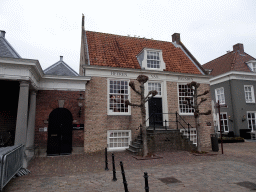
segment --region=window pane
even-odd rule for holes
[[[189,105],[182,103],[184,102],[186,97],[190,97],[191,98],[190,103],[192,106],[193,102],[193,90],[187,87],[187,85],[179,85],[179,101],[180,113],[193,113],[194,111],[194,109],[193,108],[188,106]]]
[[[112,113],[116,112],[121,113],[128,112],[128,107],[129,106],[125,105],[125,100],[128,100],[129,97],[128,92],[128,82],[126,81],[115,80],[110,80],[109,91],[109,111]]]

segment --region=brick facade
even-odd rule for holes
[[[84,98],[84,92],[76,91],[68,91],[46,90],[40,90],[37,92],[36,109],[35,134],[35,145],[37,145],[41,148],[47,148],[47,146],[48,132],[39,132],[39,128],[49,127],[48,126],[48,121],[50,113],[55,109],[59,107],[58,100],[65,100],[64,107],[70,111],[73,117],[73,123],[76,124],[83,124],[84,122],[84,111],[82,106],[82,112],[80,118],[79,115],[79,111],[80,109],[78,105],[78,100],[77,100],[80,96],[80,94],[82,94]],[[73,130],[72,141],[72,147],[82,147],[83,145],[83,141],[84,131],[82,130]]]
[[[91,81],[87,85],[85,93],[85,120],[84,149],[85,152],[92,152],[102,150],[107,146],[107,130],[131,130],[132,134],[132,141],[139,134],[139,130],[136,130],[141,123],[141,119],[140,108],[135,107],[131,107],[131,115],[108,115],[107,113],[108,105],[107,107],[108,93],[108,78],[102,77],[92,77]],[[167,95],[168,113],[175,113],[178,109],[178,95],[177,82],[167,82]],[[212,125],[212,115],[207,116],[200,116],[201,131],[201,141],[202,147],[210,146],[210,134],[213,133],[213,129],[205,125],[209,121]],[[205,96],[208,100],[200,106],[201,112],[205,112],[211,109],[211,103],[210,94],[208,94]],[[130,88],[130,101],[137,104],[140,99],[138,95]],[[185,121],[189,123],[194,127],[195,127],[194,115],[186,116],[182,116]],[[199,94],[209,89],[209,85],[205,84],[201,84],[199,88]],[[175,114],[169,116],[169,121],[175,121]],[[174,129],[176,128],[176,123],[170,123],[169,126]],[[138,82],[135,80],[131,80],[135,82],[135,86],[139,89]]]
[[[107,115],[107,101],[108,97],[107,92],[108,87],[107,86],[107,78],[99,77],[92,77],[91,81],[87,85],[85,93],[85,123],[84,144],[84,148],[85,152],[92,152],[102,150],[107,146],[107,130],[132,130],[132,139],[139,134],[139,130],[135,130],[137,129],[141,122],[140,115],[140,109],[132,107],[131,110],[131,115]],[[135,101],[139,98],[131,89],[131,102]]]

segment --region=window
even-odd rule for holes
[[[131,139],[131,131],[129,130],[109,130],[111,131],[107,131],[108,139],[108,149],[124,149],[129,147]]]
[[[196,145],[197,145],[197,135],[196,128],[190,128],[190,141],[194,142],[192,143]],[[185,136],[188,138],[189,138],[189,131],[186,129],[180,129],[180,132]]]
[[[147,51],[147,68],[160,68],[160,61],[159,52],[151,51]]]
[[[153,91],[155,90],[159,93],[155,96],[161,96],[161,83],[157,83],[149,82],[148,85],[148,91]]]
[[[188,87],[186,84],[184,85],[179,85],[179,92],[178,90],[179,98],[179,109],[181,114],[192,114],[194,113],[194,109],[193,108],[188,106],[189,105],[182,103],[184,102],[186,97],[190,97],[193,98],[193,90],[189,88]],[[193,105],[193,99],[189,100],[191,101],[191,105]],[[187,91],[184,91],[185,90]]]
[[[229,131],[228,126],[228,124],[227,113],[220,113],[220,118],[221,130],[225,131],[223,132],[228,132]],[[220,127],[218,127],[218,128],[220,132]]]
[[[248,112],[247,114],[248,128],[252,130],[252,131],[256,131],[256,112]]]
[[[108,95],[109,100],[108,104],[109,104],[108,108],[109,114],[128,114],[129,110],[129,106],[125,105],[125,100],[128,100],[129,98],[128,80],[109,80],[109,97]]]
[[[224,88],[223,87],[215,89],[216,103],[218,103],[218,99],[220,104],[225,104],[225,103]]]
[[[246,103],[254,103],[255,101],[254,94],[254,90],[252,85],[245,85],[244,88],[245,93],[245,97]]]

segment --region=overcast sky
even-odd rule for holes
[[[0,30],[6,30],[6,38],[20,55],[22,58],[35,59],[39,60],[43,70],[58,61],[61,54],[64,58],[65,62],[78,72],[80,55],[81,37],[81,26],[82,12],[85,16],[85,30],[122,35],[138,36],[146,38],[172,42],[172,33],[180,33],[182,42],[201,64],[203,64],[220,56],[233,49],[233,45],[237,43],[243,43],[245,52],[256,58],[256,0],[159,0],[155,1],[141,0],[131,0],[127,1],[119,0],[114,1],[110,0],[84,0],[80,1],[76,0],[71,1],[45,0],[38,1],[34,0],[0,0]]]

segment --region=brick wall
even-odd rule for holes
[[[84,109],[82,106],[82,113],[80,118],[78,114],[80,109],[78,105],[78,100],[77,100],[80,96],[80,94],[82,94],[84,98],[84,92],[76,91],[66,91],[46,90],[40,90],[37,92],[36,109],[35,134],[35,144],[39,146],[41,148],[46,148],[47,144],[48,132],[39,132],[39,128],[41,128],[48,127],[48,123],[47,123],[50,113],[55,109],[59,107],[58,102],[58,100],[65,100],[64,107],[70,111],[73,117],[73,123],[76,124],[83,124],[84,122]],[[72,141],[72,146],[74,147],[78,147],[83,146],[83,139],[84,131],[82,130],[73,130]]]
[[[210,115],[206,116],[202,115],[199,120],[201,133],[200,132],[201,138],[201,146],[204,147],[209,147],[210,145],[210,136],[214,131],[213,126],[212,115]],[[169,113],[174,113],[179,110],[178,107],[178,91],[177,86],[178,86],[176,82],[167,82],[167,95],[168,109]],[[199,108],[200,112],[206,112],[211,109],[211,97],[209,92],[207,95],[203,96],[203,98],[208,98],[206,99],[208,100],[201,104]],[[188,115],[190,116],[182,115],[182,117],[186,122],[191,124],[193,128],[194,126],[195,128],[195,123],[194,116]],[[205,90],[210,90],[210,85],[206,84],[200,84],[200,86],[198,89],[198,94],[202,94]],[[173,115],[169,115],[169,121],[174,121],[175,115],[176,114],[171,114]],[[177,128],[176,123],[170,123],[170,127],[173,128]],[[212,126],[207,126],[206,122],[210,122]],[[182,126],[185,126],[184,122]],[[181,126],[178,127],[181,128]]]
[[[87,85],[85,93],[85,119],[84,148],[85,152],[92,152],[102,150],[107,146],[107,130],[131,130],[132,134],[132,140],[139,134],[139,130],[135,130],[137,129],[141,122],[140,115],[140,108],[131,107],[131,115],[107,115],[107,108],[108,110],[107,101],[108,97],[107,92],[107,78],[99,77],[92,77],[91,81]],[[138,101],[139,97],[130,89],[131,101],[132,102]],[[138,84],[135,80],[136,88]]]

